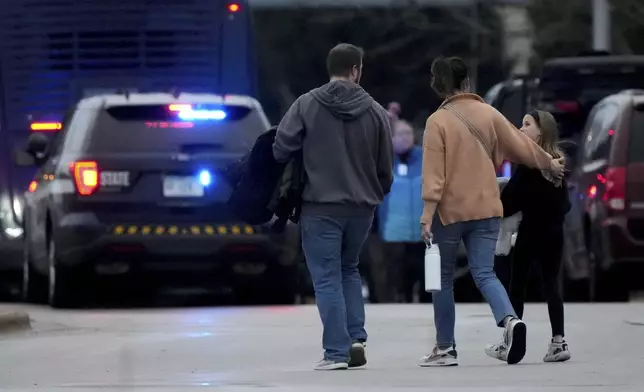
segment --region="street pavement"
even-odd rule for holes
[[[370,338],[367,351],[369,362],[367,369],[316,373],[311,367],[321,358],[319,317],[314,307],[138,309],[60,311],[46,308],[17,305],[0,305],[0,313],[27,311],[31,317],[31,330],[0,335],[0,391],[136,391],[277,391],[281,392],[418,391],[452,392],[511,391],[529,392],[590,391],[631,392],[644,390],[644,303],[607,305],[591,304],[567,305],[566,327],[573,360],[562,364],[546,364],[542,362],[549,338],[547,310],[545,304],[529,304],[526,309],[529,338],[528,352],[522,364],[510,366],[485,356],[483,349],[486,343],[500,339],[501,330],[495,327],[489,310],[485,304],[460,304],[457,309],[457,336],[460,366],[452,368],[419,368],[416,361],[430,349],[434,334],[431,305],[370,305],[367,310]]]

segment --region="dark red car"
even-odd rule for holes
[[[575,167],[570,179],[573,207],[569,219],[577,220],[578,224],[567,226],[572,228],[568,236],[583,235],[589,262],[590,298],[601,301],[627,300],[629,290],[640,290],[644,288],[644,91],[626,90],[602,99],[590,112],[578,149]]]

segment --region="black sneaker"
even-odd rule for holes
[[[505,345],[507,348],[507,364],[517,364],[522,360],[526,352],[527,328],[524,322],[517,318],[514,318],[507,323],[505,334]]]
[[[366,344],[363,342],[358,341],[353,343],[350,349],[350,359],[348,364],[349,368],[356,368],[365,366],[367,363],[367,361],[365,352]]]

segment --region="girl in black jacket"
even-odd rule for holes
[[[510,285],[510,299],[519,318],[523,317],[525,295],[531,265],[534,261],[541,270],[543,289],[547,301],[552,333],[552,337],[547,353],[544,358],[544,362],[560,362],[570,360],[570,353],[564,338],[564,310],[562,298],[559,288],[559,276],[561,268],[563,245],[563,228],[564,218],[571,206],[569,200],[567,186],[564,180],[553,178],[549,172],[523,166],[519,166],[501,194],[505,218],[521,212],[522,216],[515,246]],[[557,148],[558,130],[556,121],[550,113],[542,111],[533,111],[525,116],[521,130],[555,158],[563,157],[563,153]],[[489,347],[489,355],[499,358],[503,350],[502,344]]]

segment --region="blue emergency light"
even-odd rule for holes
[[[170,111],[177,112],[177,116],[182,120],[186,121],[203,120],[223,120],[227,117],[227,113],[220,109],[207,109],[195,108],[189,104],[173,104],[169,106]]]
[[[504,177],[508,177],[508,178],[512,176],[512,164],[509,162],[505,162],[502,167],[503,168],[503,172],[502,176]]]
[[[198,178],[201,185],[205,187],[209,186],[212,182],[212,177],[211,173],[207,170],[201,170],[198,175]]]

